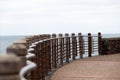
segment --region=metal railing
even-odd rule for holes
[[[66,33],[65,35],[61,34],[58,35],[54,34],[51,35],[47,34],[34,36],[26,37],[23,39],[19,40],[15,42],[7,48],[7,52],[8,54],[11,53],[16,55],[20,58],[21,62],[22,68],[20,71],[20,79],[23,80],[46,80],[46,77],[50,75],[51,71],[52,71],[65,64],[77,59],[81,59],[85,57],[91,57],[95,55],[92,53],[98,53],[97,55],[101,54],[101,34],[99,33],[98,35],[94,36],[93,36],[89,33],[85,36],[80,33],[79,32],[76,36],[75,33],[73,33],[70,35]]]
[[[59,34],[57,38],[56,36],[58,35],[55,34],[53,34],[51,38],[47,39],[45,39],[38,41],[34,42],[34,44],[32,44],[31,48],[35,49],[31,51],[27,51],[30,53],[36,54],[35,55],[35,56],[31,61],[35,63],[36,63],[37,66],[35,70],[33,70],[30,74],[30,80],[45,80],[47,75],[48,76],[49,76],[49,72],[50,72],[58,67],[70,62],[73,60],[79,59],[84,57],[84,54],[87,54],[88,57],[91,57],[94,52],[97,51],[96,53],[99,53],[100,48],[100,44],[98,44],[100,40],[98,39],[101,39],[101,34],[100,34],[96,36],[91,36],[90,32],[88,35],[89,36],[84,36],[79,33],[76,37],[74,33],[70,36],[67,34],[65,34],[64,38],[62,34]],[[29,80],[29,78],[27,79]]]
[[[0,69],[0,74],[3,74],[1,75],[0,76],[0,80],[41,80],[46,80],[46,76],[50,76],[51,72],[59,67],[64,65],[65,64],[77,59],[81,59],[85,57],[91,57],[97,55],[111,54],[120,52],[120,38],[112,38],[106,39],[102,38],[101,33],[98,33],[98,35],[94,35],[94,36],[89,33],[87,34],[89,35],[83,35],[80,33],[79,33],[76,35],[73,33],[70,35],[66,33],[63,37],[63,34],[59,34],[58,36],[55,34],[50,35],[48,34],[34,36],[26,37],[23,39],[19,40],[15,42],[7,48],[7,54],[15,54],[14,56],[9,55],[5,56],[0,56],[1,57],[0,61],[0,67],[2,67],[2,69]],[[6,68],[6,64],[10,64],[7,66]],[[18,72],[19,72],[21,73],[18,74]],[[19,77],[18,75],[19,75],[21,76]]]
[[[34,58],[35,56],[35,54],[29,53],[27,54],[26,57],[27,61],[25,62],[27,63],[26,66],[21,69],[20,74],[21,80],[27,80],[25,77],[29,72],[34,70],[37,66],[35,63],[30,61],[30,59]],[[29,47],[28,52],[31,51],[35,50],[31,48],[30,49]]]

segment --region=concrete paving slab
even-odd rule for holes
[[[120,64],[119,59],[120,61],[120,55],[116,54],[118,55],[109,55],[111,56],[107,55],[106,57],[104,56],[89,58],[75,61],[66,65],[65,65],[57,70],[53,75],[52,74],[51,80],[120,80]],[[116,59],[113,59],[114,58]]]

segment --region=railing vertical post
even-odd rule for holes
[[[58,38],[56,38],[56,62],[58,66],[59,60],[59,56],[58,58],[59,54],[59,45]]]
[[[52,34],[52,39],[53,37],[52,42],[52,58],[53,68],[56,68],[57,67],[56,60],[57,62],[56,57],[56,34]]]
[[[69,62],[69,37],[68,39],[69,34],[67,32],[65,35],[66,47],[66,62]]]
[[[102,50],[102,45],[101,41],[102,43],[101,38],[101,33],[99,31],[98,36],[98,50],[100,56],[102,53],[101,54]]]
[[[64,61],[66,57],[64,56],[66,56],[65,53],[66,55],[65,50],[65,46],[64,42],[65,44],[64,39],[66,38],[62,37],[62,49],[63,57],[63,61]]]
[[[83,37],[81,33],[78,33],[79,45],[79,50],[80,58],[83,58],[84,50],[84,42]]]
[[[35,61],[36,65],[37,63],[36,74],[35,72],[36,76],[36,80],[39,80],[39,75],[38,71],[39,69],[38,64],[39,66],[39,61],[38,50],[38,46],[37,43],[34,49],[35,49],[35,56],[36,54]]]
[[[40,70],[41,72],[40,67],[40,43],[37,43],[36,46],[36,50],[37,50],[36,54],[37,60],[37,72],[38,76],[37,74],[38,80],[41,78],[40,72],[41,74]]]
[[[51,47],[50,40],[46,41],[48,42],[48,61],[49,71],[51,71]]]
[[[40,74],[39,72],[40,76],[40,79],[42,79],[42,43],[40,41],[39,46],[39,57],[40,61],[39,59],[40,65],[39,63]]]
[[[40,62],[39,51],[39,44],[37,43],[33,44],[36,45],[32,48],[34,48],[34,53],[36,56],[34,59],[34,60],[37,65],[37,67],[34,72],[35,80],[39,80],[40,78],[40,73],[39,75],[40,71],[39,66]],[[34,42],[38,41],[38,36],[34,36]]]
[[[42,51],[41,56],[41,63],[42,75],[42,80],[45,80],[45,63],[44,58],[45,60],[44,54],[45,56],[44,49],[44,42],[42,42],[41,45],[42,50],[41,53]]]
[[[32,47],[34,50],[34,54],[37,56],[33,59],[33,63],[34,61],[37,65],[37,68],[34,70],[32,75],[35,80],[38,80],[38,60],[37,49],[37,45]]]
[[[68,37],[68,48],[69,58],[71,58],[71,39],[72,38]]]
[[[63,62],[63,45],[62,34],[59,34],[59,39],[60,51],[60,63],[62,66]]]
[[[45,76],[49,75],[48,74],[48,58],[47,45],[47,41],[44,41],[44,55],[45,53],[44,57],[45,55],[44,61],[45,59],[44,65],[45,63],[45,68],[44,66],[45,70]]]
[[[72,33],[72,37],[71,35],[72,39],[72,55],[74,61],[77,55],[77,41],[75,35],[75,33]]]
[[[92,55],[92,38],[91,33],[88,33],[88,56],[91,57]]]
[[[38,65],[37,61],[37,52],[36,45],[32,46],[33,50],[34,48],[33,54],[35,54],[35,57],[31,60],[37,64],[35,65]],[[37,74],[38,76],[37,72],[38,66],[37,67],[32,73],[32,77],[34,80],[38,80],[38,78]],[[32,37],[32,43],[36,42],[35,41],[34,37]]]
[[[45,54],[44,52],[45,56],[44,54],[45,58],[44,57],[45,61],[44,63],[45,65],[45,73],[46,75],[45,76],[49,75],[48,74],[49,69],[48,66],[48,51],[47,47],[48,49],[47,44],[47,40],[44,41],[44,46]]]
[[[35,70],[33,70],[32,72],[31,70],[30,76],[30,80],[36,79],[35,78],[34,74],[35,76]],[[33,50],[31,50],[28,52],[34,54],[36,52]],[[31,59],[30,60],[30,61],[35,62],[35,57]],[[31,47],[32,49],[34,48],[32,47]]]

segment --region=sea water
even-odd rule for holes
[[[24,38],[24,36],[0,36],[0,55],[2,53],[6,53],[6,48],[10,45],[15,41],[19,39]]]

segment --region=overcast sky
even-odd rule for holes
[[[27,35],[32,34],[51,33],[73,33],[71,32],[79,33],[77,32],[88,33],[88,32],[95,33],[99,32],[106,33],[120,33],[120,0],[0,0],[0,35]]]

